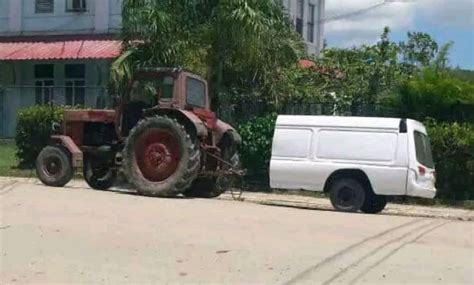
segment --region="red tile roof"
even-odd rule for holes
[[[306,59],[303,59],[299,60],[299,63],[300,67],[304,68],[308,68],[313,67],[316,65],[314,61]]]
[[[115,58],[119,56],[121,52],[121,41],[112,39],[91,39],[79,38],[75,39],[71,38],[65,40],[44,38],[25,41],[14,40],[7,42],[0,42],[0,60],[45,60],[68,59],[87,59],[110,58]]]

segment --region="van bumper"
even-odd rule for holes
[[[408,196],[425,198],[432,199],[436,196],[436,189],[434,188],[421,188],[416,187],[418,188],[412,188],[412,191],[410,192]]]
[[[407,196],[418,197],[432,199],[436,196],[436,188],[430,183],[428,183],[420,184],[415,181],[414,181],[410,183],[407,193]]]

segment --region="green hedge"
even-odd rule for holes
[[[18,116],[17,127],[15,139],[17,150],[16,154],[19,160],[21,167],[34,167],[35,161],[38,154],[47,143],[52,133],[52,126],[53,122],[61,123],[64,111],[63,107],[51,106],[47,105],[41,106],[38,105],[19,110]]]
[[[243,166],[252,174],[267,173],[269,168],[269,163],[271,155],[271,149],[272,141],[276,119],[276,115],[270,114],[265,116],[256,118],[249,122],[243,124],[239,126],[238,131],[242,137],[241,156]]]
[[[469,200],[474,200],[474,124],[444,123],[439,123],[433,120],[429,120],[425,122],[431,139],[434,157],[436,164],[438,193],[437,198],[454,201]],[[268,173],[271,154],[271,146],[275,123],[276,115],[267,115],[253,120],[240,126],[239,129],[243,139],[241,150],[243,166],[251,173]]]
[[[468,200],[474,200],[474,124],[444,123],[435,122],[434,120],[429,120],[425,122],[431,140],[437,175],[437,198],[455,201]]]

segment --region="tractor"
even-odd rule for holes
[[[241,138],[235,129],[218,119],[215,113],[211,111],[207,82],[199,76],[180,68],[144,68],[137,71],[121,96],[116,97],[115,110],[97,109],[65,109],[63,124],[54,126],[50,141],[37,157],[36,170],[39,179],[48,186],[61,187],[65,185],[73,178],[75,171],[82,169],[85,181],[93,189],[106,190],[114,185],[118,172],[122,171],[128,182],[141,195],[160,197],[174,197],[180,194],[191,197],[214,198],[225,192],[230,177],[242,175],[237,148],[241,143]]]

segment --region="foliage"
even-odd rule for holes
[[[271,156],[271,149],[272,141],[276,120],[276,114],[269,114],[255,119],[239,126],[238,130],[242,137],[243,141],[240,152],[241,152],[243,166],[252,173],[268,172],[270,158]]]
[[[406,79],[410,74],[410,70],[406,68],[398,61],[400,49],[398,45],[390,40],[389,36],[390,32],[390,28],[385,28],[378,43],[371,46],[366,45],[349,49],[329,49],[325,51],[323,57],[325,63],[335,69],[339,69],[345,74],[345,78],[332,88],[337,97],[341,97],[349,104],[374,104],[379,102],[381,98],[390,94],[398,83]]]
[[[28,169],[18,169],[18,161],[15,155],[16,151],[16,146],[12,143],[4,143],[0,142],[0,176],[13,177],[29,177],[32,175],[32,171]]]
[[[214,94],[233,89],[238,89],[248,93],[255,88],[261,96],[272,96],[273,84],[281,68],[295,63],[305,52],[301,37],[295,32],[281,6],[272,0],[184,0],[164,1],[142,0],[125,0],[123,7],[123,38],[125,43],[129,43],[125,48],[129,53],[126,58],[122,58],[112,69],[112,73],[120,74],[113,76],[116,80],[128,74],[122,70],[139,65],[160,66],[180,66],[199,73],[208,79]]]
[[[415,65],[420,64],[423,66],[426,66],[430,64],[431,60],[435,57],[439,47],[437,43],[429,34],[421,32],[408,32],[407,34],[408,40],[399,44],[403,58],[403,60]]]
[[[398,92],[394,98],[394,104],[402,111],[401,115],[419,120],[423,120],[427,117],[450,121],[455,120],[465,121],[474,120],[474,84],[462,80],[455,77],[444,71],[437,71],[435,67],[426,67],[412,79],[400,85]]]
[[[470,82],[470,83],[474,84],[474,70],[466,70],[458,68],[456,68],[449,71],[451,75],[459,79]]]
[[[437,182],[438,193],[437,198],[453,200],[474,200],[474,124],[444,123],[440,123],[433,120],[429,120],[425,122],[431,140],[435,162],[436,162]]]
[[[18,114],[18,122],[15,140],[17,148],[17,156],[21,166],[28,167],[33,167],[37,156],[42,149],[47,143],[52,133],[52,123],[61,123],[64,109],[61,107],[46,105],[37,105],[20,110]]]

